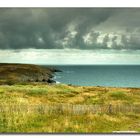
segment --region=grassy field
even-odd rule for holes
[[[140,89],[134,88],[122,88],[100,87],[93,87],[71,86],[59,84],[57,85],[48,85],[40,83],[23,84],[7,85],[0,85],[0,133],[36,133],[40,132],[49,133],[111,133],[114,131],[135,131],[140,132]]]

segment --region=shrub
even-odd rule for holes
[[[127,95],[123,92],[121,91],[116,92],[111,93],[111,95],[110,95],[113,99],[118,100],[128,100],[129,99]]]

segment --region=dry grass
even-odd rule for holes
[[[38,83],[33,83],[29,85],[24,85],[0,86],[0,132],[27,132],[27,133],[31,132],[60,133],[109,133],[120,130],[127,131],[127,130],[134,131],[140,131],[140,126],[139,122],[140,118],[139,111],[140,113],[140,89],[130,88],[119,88],[97,87],[80,87],[64,85],[49,85]],[[110,103],[111,105],[111,111],[110,108]]]

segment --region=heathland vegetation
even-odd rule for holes
[[[100,87],[92,87],[74,86],[70,86],[62,84],[48,84],[36,82],[26,83],[10,85],[0,85],[0,132],[7,133],[5,132],[36,133],[40,132],[51,133],[111,133],[114,131],[140,131],[140,122],[139,124],[140,116],[140,89],[134,88],[122,88]]]

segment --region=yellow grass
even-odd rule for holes
[[[0,86],[0,132],[6,133],[7,132],[22,132],[31,133],[35,132],[56,133],[111,133],[114,131],[140,131],[140,122],[139,124],[140,116],[140,89],[132,88],[120,88],[98,87],[85,87],[79,86],[57,85],[48,85],[40,83],[33,83],[29,84],[23,85],[18,84],[9,86],[7,85]]]

